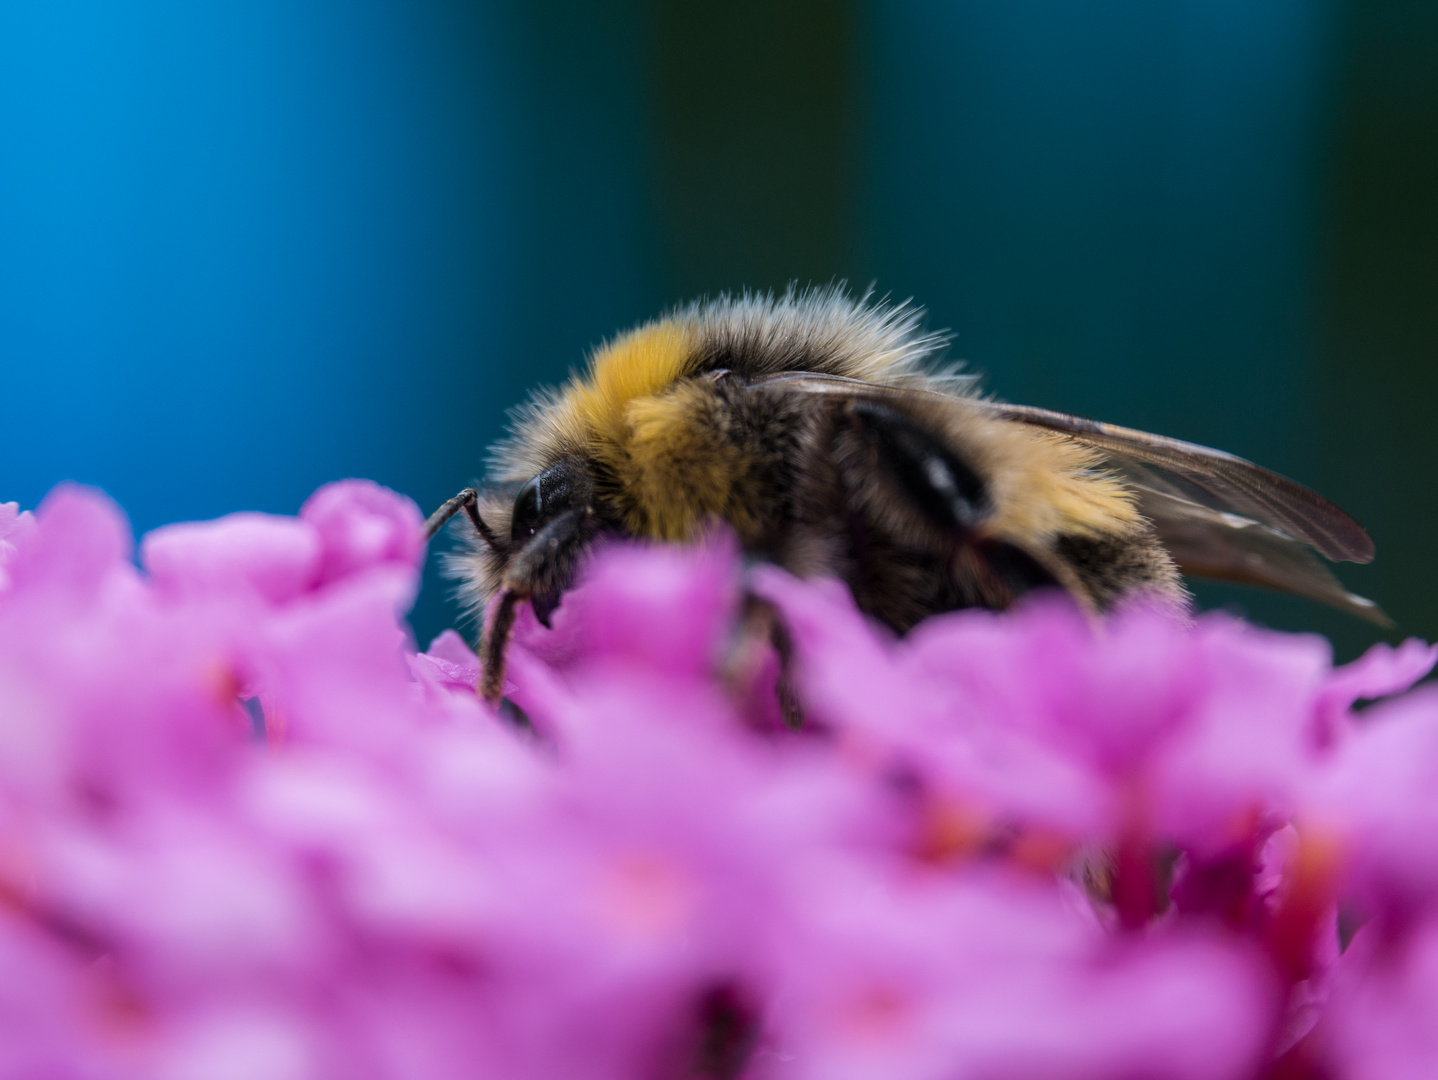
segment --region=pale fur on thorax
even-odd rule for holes
[[[612,339],[595,349],[584,371],[573,373],[564,387],[540,390],[511,414],[511,434],[492,448],[489,476],[495,482],[522,482],[564,457],[596,453],[596,443],[615,437],[614,429],[629,401],[699,369],[706,357],[739,351],[764,358],[763,374],[795,369],[816,370],[882,384],[921,387],[952,394],[970,392],[973,380],[954,371],[935,371],[934,363],[948,336],[923,331],[922,310],[907,302],[896,304],[851,295],[839,284],[815,289],[790,289],[783,294],[745,293],[695,301]],[[630,394],[594,395],[606,373],[617,367],[635,367],[635,352],[663,334],[683,351],[661,378],[633,380]]]

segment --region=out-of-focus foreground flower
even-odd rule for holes
[[[124,518],[99,494],[58,488],[32,517],[0,506],[0,1076],[185,1078],[726,1078],[1355,1080],[1438,1076],[1438,694],[1426,687],[1355,713],[1355,704],[1405,693],[1436,657],[1415,642],[1333,670],[1326,644],[1208,616],[1189,629],[1139,609],[1097,628],[1056,600],[1001,617],[975,612],[933,619],[900,643],[867,625],[840,586],[743,566],[723,538],[692,549],[616,547],[600,554],[545,631],[526,610],[517,632],[507,691],[534,725],[525,732],[478,703],[474,654],[450,632],[421,656],[408,652],[400,618],[417,588],[422,520],[412,503],[354,480],[322,488],[294,519],[245,513],[148,535],[135,568]],[[775,703],[776,657],[738,631],[745,593],[768,600],[790,631],[805,725],[787,730]]]

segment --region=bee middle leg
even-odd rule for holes
[[[784,727],[796,730],[803,727],[804,715],[794,676],[794,650],[791,636],[781,614],[772,602],[752,592],[745,591],[734,635],[720,665],[720,675],[734,697],[742,700],[751,691],[762,670],[767,649],[772,648],[778,662],[778,672],[775,689],[780,714]]]

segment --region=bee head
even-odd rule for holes
[[[516,494],[510,516],[510,543],[503,587],[519,596],[528,597],[537,617],[546,627],[572,577],[578,558],[597,530],[592,472],[583,461],[565,458],[526,481]]]

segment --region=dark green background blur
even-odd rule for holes
[[[841,278],[922,303],[999,396],[1168,433],[1241,453],[1317,487],[1368,525],[1380,552],[1371,568],[1340,567],[1344,581],[1388,608],[1402,633],[1438,637],[1437,497],[1432,414],[1438,399],[1438,5],[1428,0],[1090,0],[882,0],[697,3],[540,0],[129,0],[8,0],[0,17],[0,498],[33,505],[63,477],[103,485],[127,508],[137,529],[244,508],[291,513],[316,485],[341,475],[371,475],[431,508],[481,472],[483,450],[527,386],[560,379],[600,339],[695,293]],[[1376,638],[1368,627],[1311,605],[1236,589],[1202,588],[1201,597],[1279,626],[1328,632],[1345,658]],[[456,617],[432,571],[413,620],[421,643]]]

